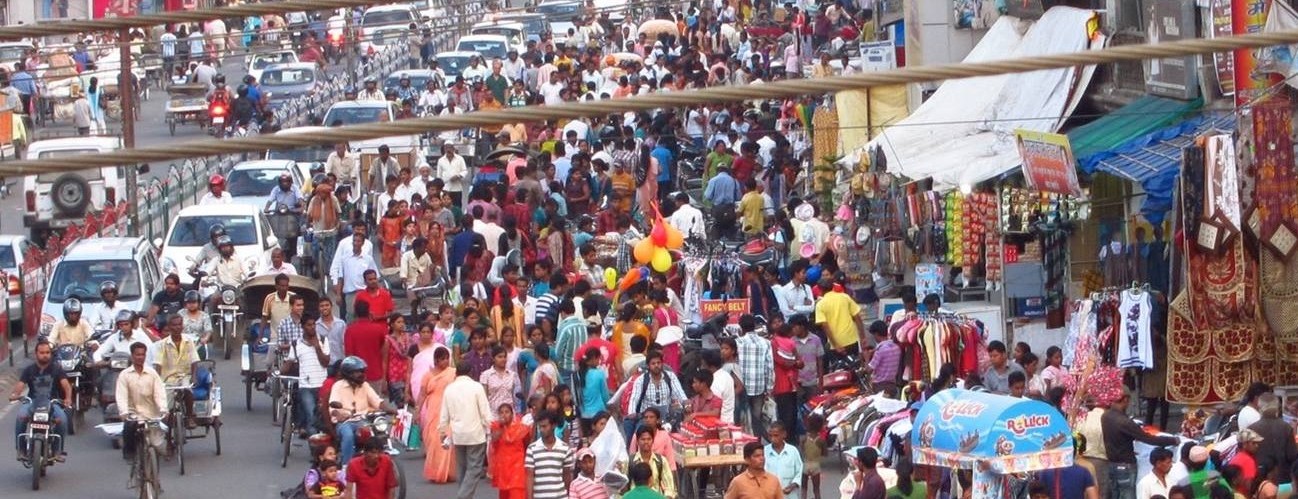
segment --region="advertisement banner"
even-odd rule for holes
[[[1019,129],[1015,131],[1017,145],[1023,162],[1023,172],[1029,187],[1034,190],[1057,193],[1077,197],[1082,194],[1076,171],[1076,164],[1067,135]]]
[[[1189,100],[1198,97],[1198,56],[1175,58],[1149,59],[1145,61],[1146,90],[1149,94],[1178,99]],[[1179,0],[1155,0],[1150,7],[1152,12],[1146,27],[1146,33],[1149,43],[1155,43],[1176,41],[1196,37],[1196,6],[1192,3],[1186,3]]]
[[[1232,4],[1230,0],[1212,0],[1209,19],[1210,26],[1207,32],[1209,38],[1226,37],[1233,35],[1232,12]],[[1234,56],[1233,52],[1218,52],[1212,55],[1218,84],[1223,96],[1231,96],[1235,94],[1235,79]]]
[[[1279,79],[1277,75],[1258,72],[1258,59],[1253,49],[1239,49],[1234,52],[1235,101],[1237,106],[1245,105],[1270,84]],[[1262,32],[1272,0],[1232,0],[1232,16],[1233,34],[1242,35]]]
[[[701,319],[705,321],[721,313],[729,313],[728,324],[738,324],[739,317],[750,312],[750,303],[748,299],[743,298],[727,300],[709,299],[700,300]]]

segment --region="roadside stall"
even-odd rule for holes
[[[674,448],[681,468],[679,482],[680,498],[701,498],[700,492],[697,488],[698,474],[705,469],[714,469],[714,477],[726,478],[735,468],[744,465],[743,447],[748,443],[759,441],[756,437],[744,433],[740,427],[721,423],[714,419],[706,421],[694,421],[683,424],[679,432],[672,435]],[[726,479],[719,483],[727,483]]]
[[[972,499],[1004,497],[1010,475],[1071,466],[1073,462],[1073,449],[1071,431],[1063,415],[1047,404],[1038,401],[957,389],[949,389],[936,393],[921,408],[915,420],[916,428],[911,434],[912,456],[915,464],[955,470],[971,470],[973,474]]]

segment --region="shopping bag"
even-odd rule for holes
[[[393,427],[393,436],[396,441],[401,442],[406,442],[409,436],[409,432],[413,417],[408,405],[398,411]]]
[[[422,439],[422,430],[417,420],[412,420],[412,422],[409,426],[408,435],[409,435],[405,442],[407,449],[411,451],[421,449],[423,444]]]

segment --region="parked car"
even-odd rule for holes
[[[142,237],[101,237],[80,240],[70,246],[51,272],[41,312],[40,332],[47,335],[56,323],[63,319],[62,311],[63,303],[72,297],[81,301],[85,310],[83,317],[89,318],[101,303],[99,288],[104,281],[114,281],[118,288],[118,300],[130,310],[142,311],[149,309],[151,296],[162,287],[163,275],[160,269],[155,246]]]
[[[155,244],[161,247],[160,265],[163,273],[176,273],[185,286],[193,284],[193,277],[186,271],[193,266],[191,259],[196,259],[202,247],[210,242],[209,230],[213,225],[222,224],[235,247],[235,257],[246,267],[256,268],[268,259],[270,250],[279,246],[279,242],[272,232],[268,220],[258,207],[242,204],[202,205],[185,208],[173,220],[165,239],[156,240]]]
[[[510,42],[505,36],[499,35],[468,35],[460,38],[456,46],[457,51],[467,51],[478,52],[484,58],[484,62],[497,58],[504,59],[510,47]]]
[[[66,172],[55,172],[23,176],[23,190],[25,194],[24,227],[30,230],[32,241],[42,246],[52,230],[62,230],[75,223],[83,222],[88,214],[101,211],[107,206],[111,206],[126,195],[126,166],[117,166]],[[122,148],[121,138],[100,136],[62,138],[34,142],[27,147],[26,159],[49,159],[79,155],[107,153]],[[148,171],[148,165],[140,165],[137,170],[142,174]]]
[[[315,63],[293,62],[295,63],[276,64],[266,67],[258,81],[264,93],[269,94],[270,107],[277,108],[284,103],[301,96],[314,94],[323,82],[322,78]]]
[[[30,42],[4,42],[0,44],[0,67],[7,71],[13,71],[15,63],[22,61],[27,57],[27,52],[36,48],[34,44]]]
[[[529,41],[540,42],[542,34],[549,32],[550,27],[544,14],[524,12],[512,12],[503,14],[496,19],[497,22],[515,22],[524,25],[524,42]]]
[[[501,35],[507,38],[510,44],[510,48],[521,54],[526,53],[526,48],[525,44],[527,37],[527,26],[521,22],[510,20],[496,20],[492,21],[484,21],[474,24],[470,30],[470,34],[475,35]]]
[[[24,275],[22,271],[22,266],[27,253],[33,247],[27,237],[20,235],[0,235],[0,272],[3,272],[8,299],[7,310],[11,332],[19,331],[22,323],[24,310],[22,293],[24,285]]]
[[[277,188],[279,176],[288,171],[293,177],[293,185],[300,193],[304,183],[309,180],[309,168],[299,167],[297,162],[290,160],[252,160],[236,164],[226,176],[227,188],[236,204],[245,204],[260,209],[264,209],[272,189]]]

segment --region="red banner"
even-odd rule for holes
[[[1056,193],[1076,197],[1082,194],[1076,172],[1075,161],[1066,135],[1025,130],[1016,130],[1018,147],[1023,163],[1023,172],[1030,188],[1039,191]]]
[[[1234,52],[1235,99],[1237,107],[1245,105],[1256,96],[1257,92],[1263,90],[1273,83],[1280,81],[1280,75],[1272,73],[1257,72],[1258,61],[1253,49],[1239,49]],[[1232,16],[1233,34],[1238,35],[1260,33],[1264,27],[1272,0],[1234,0],[1232,4]]]
[[[737,324],[740,316],[750,313],[750,303],[748,299],[742,298],[737,299],[723,300],[700,300],[701,317],[705,321],[721,313],[729,313],[728,324]]]

